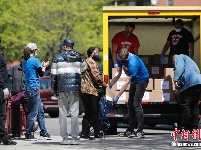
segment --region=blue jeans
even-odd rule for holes
[[[130,84],[129,95],[128,103],[129,123],[129,130],[132,131],[134,130],[135,120],[136,116],[137,117],[137,121],[138,123],[137,128],[141,130],[144,128],[144,119],[142,105],[141,106],[142,99],[144,95],[146,88],[148,84],[148,82],[138,82],[134,84]]]
[[[36,88],[26,88],[26,95],[28,99],[28,111],[27,115],[26,130],[26,134],[29,135],[31,134],[33,125],[35,120],[37,119],[40,128],[42,133],[46,133],[47,131],[45,126],[44,115],[44,111],[42,105],[42,103],[40,97],[40,91],[39,87],[34,87]]]

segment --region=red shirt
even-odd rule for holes
[[[134,48],[139,48],[140,44],[138,39],[137,36],[132,33],[131,35],[127,36],[125,35],[125,31],[123,31],[118,33],[113,37],[112,42],[112,43],[118,45],[117,52],[123,48],[127,48],[130,53],[134,53]]]

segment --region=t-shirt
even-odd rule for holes
[[[126,36],[125,31],[123,31],[118,33],[113,37],[112,42],[112,43],[118,45],[117,52],[123,48],[127,48],[130,53],[134,53],[134,48],[139,48],[140,44],[138,39],[137,36],[132,33],[130,34],[132,35]]]
[[[40,85],[39,76],[37,71],[41,66],[39,59],[32,56],[30,56],[30,57],[26,62],[25,59],[22,63],[22,66],[24,70],[25,73],[26,87],[39,87]]]
[[[123,68],[127,76],[128,76],[132,77],[131,82],[133,84],[137,82],[148,82],[149,78],[149,74],[147,69],[143,62],[137,55],[129,53],[128,59],[126,60],[129,60],[124,63],[122,65],[118,58],[117,60],[118,66]]]
[[[187,29],[183,28],[180,32],[175,32],[177,31],[173,30],[170,32],[168,37],[167,40],[168,41],[171,43],[170,47],[170,51],[169,55],[176,54],[182,54],[189,55],[189,48],[188,43],[190,43],[194,42],[194,39],[192,34]]]

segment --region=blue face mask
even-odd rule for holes
[[[94,54],[92,58],[92,60],[93,58],[95,62],[96,61],[100,60],[100,58],[99,54]]]
[[[175,29],[176,32],[180,32],[181,30],[181,28],[177,28],[179,29],[175,28]]]
[[[130,31],[125,31],[125,33],[127,36],[131,35],[132,32]]]

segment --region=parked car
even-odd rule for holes
[[[51,89],[51,81],[50,76],[44,76],[40,78],[40,94],[41,100],[43,104],[44,112],[49,114],[50,117],[54,118],[59,116],[59,115],[58,98],[54,96],[54,95]],[[81,99],[80,98],[79,105],[79,115],[83,115],[84,109],[84,107]]]
[[[55,97],[51,89],[51,81],[50,76],[44,76],[40,78],[40,94],[41,100],[43,104],[44,112],[49,114],[50,117],[57,117],[59,116],[58,99],[59,98]]]

